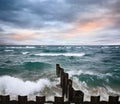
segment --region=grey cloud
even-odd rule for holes
[[[0,22],[6,22],[3,24],[7,24],[5,25],[9,24],[10,25],[9,23],[19,25],[20,22],[19,19],[18,15],[21,10],[22,12],[23,7],[22,6],[22,2],[21,2],[14,0],[0,0]]]
[[[80,21],[84,21],[83,17],[81,16],[85,14],[83,13],[88,13],[90,12],[97,11],[97,9],[102,9],[107,8],[111,10],[112,9],[114,9],[114,11],[119,12],[119,0],[116,1],[118,2],[114,5],[108,0],[102,0],[98,1],[94,0],[63,0],[63,2],[61,2],[58,0],[47,0],[43,1],[40,0],[36,2],[35,1],[31,2],[29,1],[31,0],[0,0],[0,11],[1,15],[0,16],[0,20],[5,22],[6,24],[9,23],[16,25],[14,26],[19,26],[24,28],[31,27],[41,27],[39,28],[46,26],[45,22],[53,21],[53,22],[57,21],[61,22],[65,22],[69,23],[73,22],[77,19],[80,19]],[[95,19],[94,16],[93,14],[93,19]],[[89,17],[85,17],[88,19],[89,19]]]
[[[113,18],[115,22],[115,24],[118,28],[119,27],[120,30],[120,0],[115,6],[112,12],[112,13],[114,16],[114,18]]]
[[[71,11],[73,11],[71,7],[72,6],[70,6],[65,3],[61,3],[54,0],[49,1],[40,3],[42,2],[34,4],[28,4],[27,7],[31,12],[31,13],[35,14],[40,17],[43,21],[43,22],[46,21],[57,21],[66,22],[70,22],[75,17],[74,12]]]
[[[0,32],[3,32],[4,31],[0,26]]]
[[[0,0],[0,11],[13,11],[16,10],[14,11],[19,10],[22,8],[19,6],[19,4],[21,2],[17,1],[16,3],[16,0]]]
[[[31,2],[28,0],[20,0],[22,1],[14,0],[1,0],[0,3],[0,10],[1,14],[0,16],[0,20],[5,22],[6,24],[9,23],[14,24],[12,25],[19,26],[24,28],[33,27],[38,27],[42,28],[42,27],[46,26],[44,22],[50,21],[69,22],[67,23],[74,22],[78,17],[81,18],[80,15],[81,14],[82,16],[82,13],[87,12],[89,12],[90,8],[88,8],[92,5],[101,4],[103,3],[103,0],[95,2],[97,1],[95,0],[65,0],[64,2],[60,2],[56,0],[47,0],[44,2],[40,2],[40,1],[35,3]]]
[[[109,29],[105,31],[97,34],[94,42],[98,43],[96,42],[107,44],[118,43],[119,45],[120,41],[120,36],[119,32],[120,34],[119,30],[115,30],[113,29],[109,30]]]

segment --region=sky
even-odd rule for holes
[[[0,45],[120,45],[120,0],[0,0]]]

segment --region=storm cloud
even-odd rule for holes
[[[0,40],[0,44],[30,44],[28,43],[37,44],[90,44],[105,44],[103,43],[111,44],[113,38],[115,35],[116,43],[117,44],[119,44],[120,38],[120,1],[118,0],[102,0],[98,1],[94,0],[0,0],[0,36],[1,34]],[[103,41],[101,40],[108,40],[107,42]],[[100,38],[104,36],[105,38],[103,39]],[[83,41],[87,41],[87,43],[85,42]],[[45,41],[42,40],[47,40]],[[95,41],[100,41],[98,42]]]

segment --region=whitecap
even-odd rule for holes
[[[25,55],[29,53],[30,52],[22,52],[23,55]]]
[[[36,48],[33,46],[27,46],[24,48]]]
[[[37,56],[70,56],[81,57],[85,55],[85,53],[40,53],[38,54],[34,54]]]
[[[13,50],[3,50],[6,52],[11,52],[15,50]]]
[[[119,48],[119,46],[117,46],[114,48]]]
[[[91,71],[87,71],[79,70],[71,70],[67,71],[67,72],[71,78],[72,77],[75,75],[82,75],[80,74],[86,75],[90,75],[99,76],[100,78],[107,77],[107,76],[112,77],[112,74],[111,73],[107,73],[105,74]]]
[[[104,46],[100,48],[105,49],[109,48],[109,46],[108,46]]]

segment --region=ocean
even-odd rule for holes
[[[46,96],[48,100],[53,100],[55,95],[56,96],[61,96],[61,89],[56,86],[59,82],[59,78],[56,77],[56,64],[60,64],[61,67],[64,68],[65,72],[69,73],[69,77],[73,80],[73,85],[75,89],[83,91],[85,95],[85,99],[83,100],[90,100],[90,96],[95,96],[99,95],[101,96],[101,100],[108,100],[108,96],[111,95],[116,95],[120,96],[120,47],[119,45],[109,46],[105,45],[99,46],[101,45],[93,46],[73,46],[75,45],[70,46],[66,46],[60,45],[56,46],[36,45],[38,46],[31,45],[33,46],[26,45],[28,46],[22,45],[1,45],[0,48],[0,95],[9,95],[13,98],[11,99],[16,99],[18,94],[19,95],[28,95],[29,99],[35,99],[35,96],[41,96],[45,95]]]

